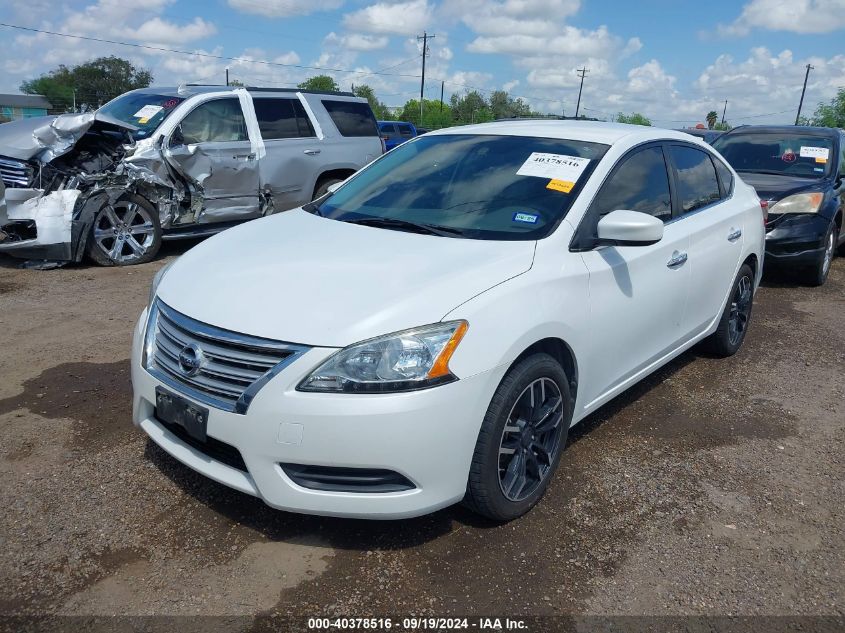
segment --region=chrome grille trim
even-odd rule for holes
[[[30,183],[31,173],[31,169],[27,163],[19,160],[0,156],[0,178],[7,187],[28,187]]]
[[[245,335],[202,323],[179,313],[157,298],[150,309],[146,329],[143,365],[149,373],[178,392],[215,408],[244,415],[258,391],[275,375],[311,348],[310,347]],[[192,344],[199,346],[203,353],[204,360],[198,372],[192,376],[187,375],[180,366],[179,355],[185,347]]]

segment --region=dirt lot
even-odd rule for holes
[[[830,281],[821,289],[801,288],[782,276],[767,281],[757,296],[751,332],[741,353],[724,362],[689,352],[582,423],[572,434],[562,465],[543,503],[525,518],[503,526],[489,525],[457,507],[415,520],[383,523],[310,517],[272,511],[258,500],[217,485],[182,466],[152,444],[130,422],[129,348],[131,327],[146,301],[152,274],[183,250],[171,246],[156,263],[127,269],[75,267],[43,272],[17,269],[15,260],[0,257],[0,544],[0,613],[24,615],[241,615],[207,622],[206,630],[256,629],[271,616],[451,614],[522,615],[845,615],[845,258],[835,261]]]

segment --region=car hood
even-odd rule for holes
[[[823,191],[828,183],[825,179],[805,178],[789,176],[778,176],[767,174],[760,174],[748,172],[744,172],[740,174],[743,181],[754,188],[761,199],[777,201],[793,194],[808,191]]]
[[[69,151],[90,128],[96,124],[104,129],[135,131],[136,127],[105,115],[94,113],[66,114],[57,116],[35,117],[13,121],[0,125],[0,155],[22,160],[29,160],[37,158],[42,162],[47,163]]]
[[[299,209],[250,222],[223,232],[185,253],[165,274],[157,294],[167,305],[197,320],[229,330],[272,339],[315,346],[341,347],[369,338],[438,321],[463,302],[532,268],[535,241],[486,241],[423,235],[351,224],[319,217]]]

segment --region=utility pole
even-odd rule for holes
[[[441,81],[441,86],[440,107],[440,113],[442,114],[443,109],[444,95],[445,81]]]
[[[225,70],[226,80],[226,85],[228,88],[229,84],[229,69],[227,66]]]
[[[580,106],[580,102],[583,88],[584,78],[589,71],[585,66],[581,69],[576,69],[581,79],[576,108],[575,117],[577,119],[579,114]]]
[[[725,100],[725,102],[723,110],[723,114],[721,119],[721,123],[724,124],[725,122],[726,109],[728,101],[729,100]]]
[[[814,69],[814,67],[807,63],[805,77],[798,110],[796,117],[795,123],[796,127],[799,123],[802,108],[810,70]]]
[[[425,31],[423,36],[418,36],[417,39],[423,41],[422,52],[422,70],[420,94],[420,125],[422,125],[423,109],[425,74],[425,65],[427,53],[427,41],[436,37],[435,35],[430,36],[429,37]]]

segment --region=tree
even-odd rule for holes
[[[708,126],[708,128],[712,130],[715,128],[718,119],[718,115],[716,111],[711,111],[705,116]]]
[[[451,95],[450,104],[455,122],[456,124],[468,124],[486,122],[492,121],[494,117],[489,105],[485,98],[478,91],[471,91],[462,96],[455,94]]]
[[[419,101],[415,99],[407,101],[398,116],[400,120],[413,122],[415,126],[422,127],[429,129],[437,129],[454,125],[452,111],[452,109],[449,104],[443,104],[442,108],[439,100],[434,100],[426,99],[423,104],[423,118],[420,122],[420,112]]]
[[[651,121],[645,116],[639,113],[633,113],[629,115],[619,112],[616,118],[616,122],[637,125],[648,126],[652,125]]]
[[[153,80],[153,75],[149,70],[136,68],[130,61],[113,56],[99,58],[71,68],[63,65],[35,79],[23,82],[20,87],[21,92],[28,94],[43,94],[56,110],[71,111],[75,102],[78,110],[84,106],[93,109],[128,91],[149,86]]]
[[[331,76],[325,75],[317,75],[306,80],[298,84],[298,88],[304,90],[309,90],[325,92],[339,92],[340,88],[336,82]]]
[[[812,125],[825,127],[840,128],[845,127],[845,87],[841,87],[838,91],[836,96],[827,103],[819,103],[810,122]]]
[[[228,83],[229,88],[230,87],[245,87],[245,85],[242,81],[235,79],[230,79]]]
[[[725,122],[719,122],[714,125],[712,129],[714,130],[721,131],[728,131],[732,129],[732,127],[729,123]]]
[[[370,86],[364,84],[359,86],[354,87],[353,92],[356,96],[366,98],[377,120],[383,120],[389,118],[389,113],[385,104],[379,101],[374,91]]]
[[[519,98],[515,99],[510,97],[506,91],[494,91],[490,97],[489,103],[493,118],[498,119],[522,117],[531,115],[531,111],[529,106]]]

